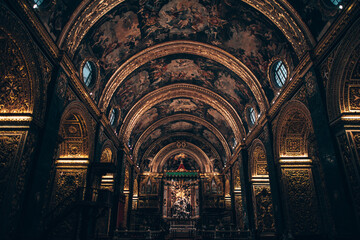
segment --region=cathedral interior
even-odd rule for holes
[[[0,0],[0,238],[6,240],[18,239],[83,240],[150,239],[277,239],[281,240],[302,239],[360,239],[360,0]]]

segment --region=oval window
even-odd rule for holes
[[[86,86],[89,87],[95,82],[96,70],[95,64],[94,63],[90,61],[86,61],[84,65],[82,70],[83,80]]]
[[[288,76],[288,72],[285,65],[283,61],[279,60],[274,63],[272,69],[272,79],[276,86],[280,88],[284,85],[286,81]]]
[[[255,111],[253,107],[249,107],[248,110],[248,117],[250,125],[251,126],[253,126],[255,124],[256,120]]]
[[[33,8],[35,9],[42,5],[44,1],[45,0],[35,0],[33,1],[34,3]]]
[[[116,116],[116,111],[117,110],[113,109],[112,110],[109,117],[109,121],[111,125],[114,125]]]

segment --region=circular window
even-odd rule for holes
[[[284,85],[286,81],[288,76],[288,72],[286,67],[283,61],[279,60],[280,61],[276,61],[272,66],[272,80],[275,84],[276,86],[280,88]]]
[[[247,111],[249,122],[250,126],[253,126],[255,124],[256,120],[255,111],[253,107],[249,107]]]
[[[116,116],[116,110],[114,109],[113,108],[110,114],[109,119],[111,125],[114,125]]]
[[[95,82],[96,78],[96,67],[94,63],[90,61],[86,61],[84,65],[82,70],[83,80],[86,86],[89,87]]]

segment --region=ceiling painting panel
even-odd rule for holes
[[[246,104],[251,103],[256,104],[255,98],[251,91],[244,81],[221,65],[212,60],[189,55],[172,55],[149,62],[130,75],[119,87],[112,100],[112,108],[115,104],[121,108],[121,119],[124,119],[127,113],[136,102],[148,93],[161,87],[174,83],[184,82],[206,87],[224,97],[235,109],[239,115],[244,119],[244,109]],[[200,104],[199,101],[187,99],[178,99],[171,102],[164,102],[169,106],[168,111],[177,112],[181,111],[190,112],[194,111],[203,106],[195,107]],[[208,115],[216,120],[218,114],[214,110],[209,109],[202,115]]]
[[[74,59],[78,66],[85,57],[94,57],[100,60],[102,78],[104,84],[124,61],[138,52],[156,44],[174,40],[193,40],[217,46],[235,56],[253,72],[257,78],[262,80],[266,79],[266,71],[272,58],[276,56],[281,56],[286,58],[291,70],[297,61],[294,52],[281,32],[264,16],[240,1],[230,0],[220,0],[216,1],[204,0],[152,0],[148,1],[129,1],[120,4],[112,11],[104,16],[89,32],[83,40]],[[264,81],[264,88],[270,88],[269,84]],[[268,97],[272,98],[271,92]]]

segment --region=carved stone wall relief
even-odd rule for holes
[[[265,185],[254,185],[253,188],[255,205],[256,227],[257,228],[259,232],[274,232],[275,230],[275,223],[274,219],[273,206],[271,193],[270,186],[269,184]]]
[[[319,232],[320,228],[319,223],[320,221],[318,212],[318,208],[313,180],[312,173],[310,168],[282,168],[282,179],[284,184],[286,195],[289,214],[291,225],[291,229],[294,234],[315,234]]]

